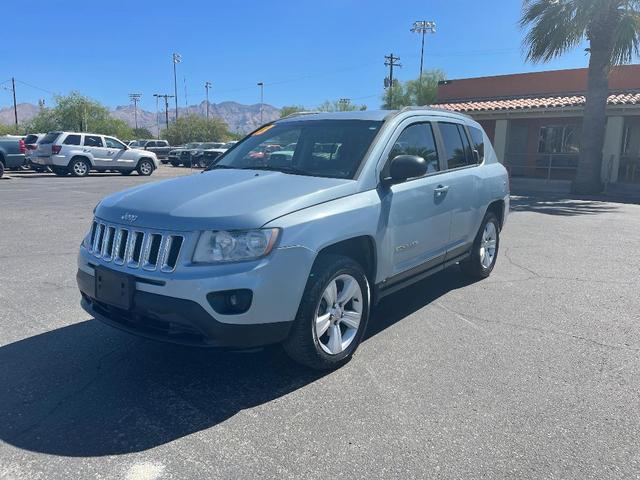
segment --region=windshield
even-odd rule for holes
[[[207,149],[220,148],[222,145],[223,144],[218,142],[214,142],[212,143],[203,143],[201,146],[202,149]]]
[[[313,176],[344,178],[353,178],[369,147],[382,124],[382,121],[342,120],[305,120],[299,121],[278,123],[265,126],[244,139],[233,149],[227,152],[213,168],[264,169]]]
[[[188,149],[194,149],[200,147],[201,144],[196,142],[192,142],[184,145],[183,148]]]

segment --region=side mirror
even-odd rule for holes
[[[403,182],[410,178],[420,177],[426,174],[428,170],[428,165],[424,158],[414,155],[398,155],[392,159],[389,168],[389,176],[382,179],[382,182],[389,185]]]

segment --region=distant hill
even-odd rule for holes
[[[210,103],[210,115],[219,117],[227,123],[231,131],[241,133],[246,133],[255,129],[260,125],[260,104],[246,105],[229,101],[218,103]],[[136,124],[133,105],[117,106],[112,112],[112,117],[124,120],[132,127]],[[155,134],[157,122],[155,112],[138,109],[138,126],[147,128]],[[39,111],[39,106],[27,103],[20,103],[18,107],[18,118],[21,123],[31,120]],[[180,116],[189,113],[206,116],[206,102],[204,101],[199,104],[178,108]],[[263,110],[263,123],[279,118],[280,110],[273,106],[264,103]],[[10,125],[14,122],[13,106],[0,108],[0,124]],[[160,110],[160,129],[164,128],[165,120],[164,110]],[[169,113],[171,121],[174,116],[174,109],[170,107]]]

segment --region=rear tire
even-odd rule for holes
[[[177,168],[178,167],[180,166],[180,162],[174,161],[172,161],[170,162],[172,166]]]
[[[474,241],[470,257],[460,263],[460,267],[465,274],[473,278],[486,278],[491,274],[498,256],[500,237],[500,225],[496,215],[492,212],[487,212]]]
[[[154,165],[152,161],[148,159],[141,159],[138,164],[136,168],[137,171],[139,175],[144,176],[149,176],[153,173],[154,169]]]
[[[0,161],[0,178],[3,177],[5,168],[4,169],[4,165],[2,161]]]
[[[69,172],[67,168],[65,167],[55,166],[51,166],[52,171],[55,175],[60,176],[64,176],[68,175]]]
[[[299,308],[289,336],[282,345],[291,358],[302,365],[318,370],[328,370],[337,368],[348,362],[360,343],[365,332],[369,316],[370,292],[368,280],[361,266],[349,257],[331,254],[318,257],[309,276]]]
[[[68,170],[72,176],[77,177],[86,177],[89,173],[91,168],[90,164],[87,159],[81,158],[73,159],[69,165]]]

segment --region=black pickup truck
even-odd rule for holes
[[[5,168],[10,169],[22,167],[25,163],[25,158],[26,148],[24,138],[19,136],[5,136],[0,138],[0,178],[3,175]]]

